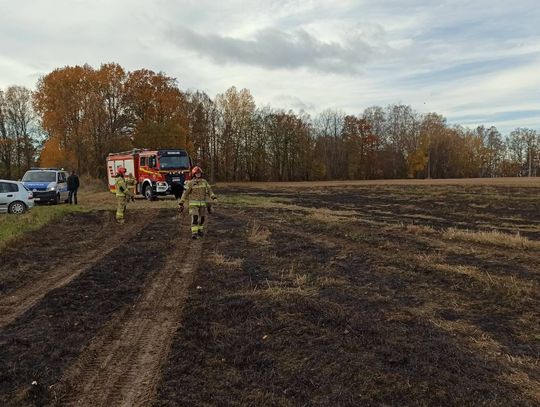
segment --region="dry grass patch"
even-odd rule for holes
[[[399,222],[395,224],[384,224],[383,228],[382,230],[390,232],[393,231],[403,231],[415,235],[432,235],[440,233],[435,229],[429,226],[425,225],[420,225],[412,223],[407,223]]]
[[[419,265],[420,264],[421,264],[425,266],[428,265],[433,265],[440,264],[442,263],[444,259],[444,255],[442,253],[438,252],[431,252],[427,253],[422,253],[414,255],[414,257]]]
[[[416,219],[432,221],[436,221],[441,222],[445,220],[443,218],[430,215],[420,214],[400,214],[400,216],[405,218]]]
[[[405,225],[405,231],[412,234],[417,235],[427,234],[428,235],[436,234],[437,232],[436,230],[429,226],[413,224],[409,224]]]
[[[318,295],[318,289],[310,280],[309,276],[305,275],[298,275],[290,279],[282,277],[280,280],[268,280],[244,293],[246,296],[254,298],[275,301],[291,300],[300,297],[312,297]]]
[[[348,218],[342,216],[338,216],[328,213],[324,213],[317,211],[316,212],[310,213],[309,216],[310,219],[318,223],[320,222],[323,223],[329,223],[333,224],[344,223],[348,221]]]
[[[269,229],[255,222],[254,221],[248,231],[247,239],[250,243],[257,244],[269,244],[269,240],[271,233]]]
[[[496,289],[500,292],[506,293],[508,296],[521,298],[534,295],[540,288],[532,281],[525,281],[518,279],[513,276],[506,277],[496,276],[473,266],[465,265],[433,264],[431,266],[435,269],[440,271],[460,274],[465,275],[479,282],[484,287],[487,289]]]
[[[242,267],[243,261],[242,259],[227,257],[222,254],[217,252],[210,253],[209,260],[212,261],[218,267],[234,269],[239,269]]]
[[[540,249],[540,242],[536,241],[532,241],[523,236],[518,233],[514,234],[510,234],[497,231],[477,231],[461,230],[453,228],[448,228],[443,234],[443,238],[451,240],[458,240],[467,242],[471,242],[494,245],[498,246],[523,249],[523,248],[532,249]]]
[[[348,285],[349,283],[347,280],[339,277],[329,276],[323,276],[319,278],[318,279],[318,284],[321,288],[336,287],[344,287]]]
[[[278,279],[267,279],[261,284],[254,288],[249,294],[255,296],[261,296],[268,299],[277,300],[289,299],[300,296],[313,296],[318,294],[318,278],[303,271],[298,263],[292,263],[280,270]]]

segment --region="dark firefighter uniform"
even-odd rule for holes
[[[186,185],[185,190],[180,199],[179,204],[182,209],[185,201],[189,199],[189,213],[191,216],[191,227],[192,237],[203,236],[205,219],[207,212],[207,202],[210,198],[214,200],[217,199],[211,188],[210,184],[203,178],[199,175],[190,180]],[[198,170],[194,169],[194,174],[196,174]],[[202,171],[199,170],[202,176]]]

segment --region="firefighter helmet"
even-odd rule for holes
[[[202,174],[202,169],[198,166],[194,166],[196,167],[193,167],[191,172],[192,176],[194,176],[198,173]]]
[[[126,171],[127,171],[126,168],[122,167],[118,167],[120,168],[117,168],[117,173],[123,175],[125,175]]]

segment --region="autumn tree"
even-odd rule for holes
[[[431,178],[432,175],[431,166],[433,158],[437,159],[437,157],[433,157],[433,147],[439,139],[444,137],[447,130],[446,119],[440,115],[433,113],[428,113],[421,118],[418,138],[415,138],[416,142],[415,148],[411,149],[408,156],[408,175],[413,178],[418,174],[426,178]]]
[[[253,116],[256,108],[254,100],[249,90],[243,89],[239,91],[233,86],[224,93],[217,95],[215,101],[219,112],[220,118],[218,127],[219,135],[219,145],[220,155],[217,162],[218,168],[218,174],[221,179],[234,180],[243,180],[247,178],[247,168],[251,159],[249,151],[249,147],[253,142],[253,135],[251,131]]]
[[[509,150],[512,158],[521,168],[520,175],[526,175],[530,177],[536,175],[538,163],[539,139],[537,132],[534,130],[526,128],[517,128],[509,134],[508,142]]]
[[[420,123],[419,116],[410,106],[404,105],[389,105],[386,109],[386,130],[387,138],[392,155],[392,169],[394,178],[399,178],[407,176],[407,164],[409,155],[416,151],[419,145],[419,128]]]
[[[370,125],[366,119],[350,115],[344,117],[343,134],[343,142],[346,153],[345,157],[348,168],[348,179],[363,179],[372,178],[376,172],[374,166],[375,159],[377,152],[378,142],[378,138],[372,133]]]
[[[75,168],[77,164],[77,159],[73,151],[65,148],[61,142],[59,137],[54,136],[46,139],[41,152],[39,161],[39,165],[43,167],[70,168]]]
[[[138,147],[159,148],[173,148],[178,147],[192,149],[188,136],[189,128],[185,95],[180,91],[174,78],[169,77],[162,73],[157,73],[145,69],[129,72],[125,85],[127,107],[131,115],[132,120],[133,144]]]
[[[203,167],[208,174],[212,183],[216,177],[215,169],[216,171],[215,161],[219,153],[217,136],[219,120],[219,112],[216,104],[206,93],[197,91],[195,92],[186,92],[187,108],[187,113],[189,132],[189,139],[191,140],[192,148],[191,154],[194,162]]]
[[[0,161],[1,165],[0,170],[6,177],[10,178],[14,177],[18,178],[22,176],[26,170],[34,164],[36,157],[37,145],[41,134],[35,112],[32,106],[32,98],[31,91],[26,88],[18,86],[10,86],[5,92],[0,90]]]
[[[7,126],[7,117],[5,100],[4,93],[1,89],[0,92],[0,161],[1,165],[0,170],[0,176],[5,177],[9,179],[12,175],[12,141],[8,135]]]
[[[342,111],[327,109],[315,117],[313,126],[318,146],[321,151],[320,159],[324,164],[326,177],[329,179],[344,179],[348,178],[348,167],[346,159],[347,152],[345,144],[343,131],[345,115]]]
[[[88,65],[80,66],[59,68],[39,79],[34,97],[34,105],[42,120],[43,126],[49,137],[56,137],[65,149],[73,151],[76,157],[78,172],[87,171],[92,164],[88,158],[89,142],[89,131],[90,127],[88,121],[90,104],[94,101],[90,94],[92,89],[91,80],[93,69]]]
[[[105,156],[110,152],[140,147],[157,148],[180,147],[187,148],[194,162],[204,167],[212,180],[287,180],[431,177],[437,178],[460,177],[491,177],[509,175],[536,175],[540,159],[539,139],[536,130],[517,128],[504,140],[497,128],[480,126],[473,129],[460,126],[449,126],[444,117],[434,112],[422,115],[407,105],[370,106],[358,114],[345,114],[336,110],[325,110],[313,118],[303,113],[257,106],[249,90],[232,87],[212,99],[202,91],[182,92],[175,78],[145,69],[127,72],[119,64],[109,63],[95,69],[88,65],[59,68],[40,79],[32,102],[47,135],[41,154],[41,162],[50,165],[75,166],[81,171],[103,178]],[[15,177],[33,162],[36,154],[36,122],[29,101],[29,91],[16,86],[0,93],[0,172]]]

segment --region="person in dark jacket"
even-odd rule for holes
[[[78,204],[77,199],[77,191],[80,185],[79,179],[74,170],[71,174],[67,179],[68,196],[69,204],[75,203],[73,204]]]

